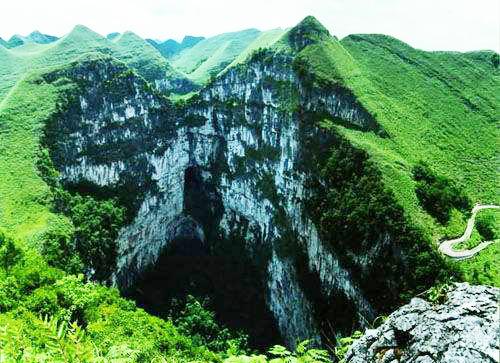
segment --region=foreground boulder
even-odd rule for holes
[[[486,286],[472,286],[466,283],[456,284],[448,293],[441,304],[434,304],[419,298],[412,299],[410,303],[402,307],[389,316],[387,320],[379,328],[366,331],[365,335],[355,342],[346,356],[346,363],[354,363],[377,362],[385,363],[408,362],[422,363],[441,362],[458,363],[463,362],[472,363],[499,362],[499,321],[498,298],[500,289]]]

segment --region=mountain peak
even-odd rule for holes
[[[206,38],[202,37],[203,36],[194,36],[186,35],[180,44],[181,44],[183,48],[195,46],[194,45]]]
[[[126,31],[121,35],[121,39],[132,39],[144,41],[144,39],[140,37],[140,36],[135,33],[131,31]]]
[[[308,16],[301,21],[301,22],[288,31],[288,39],[290,44],[295,50],[300,51],[307,46],[314,43],[330,38],[331,36],[329,32],[314,16]]]
[[[118,32],[113,32],[106,35],[106,38],[109,40],[113,40],[120,36],[121,34]]]
[[[76,25],[72,30],[65,38],[73,38],[80,39],[78,38],[87,39],[99,39],[103,38],[101,35],[95,32],[89,28],[83,25]]]
[[[9,39],[8,43],[10,48],[12,48],[20,46],[24,44],[25,42],[24,38],[20,35],[19,34],[15,34]]]
[[[25,38],[28,40],[36,43],[43,44],[47,44],[55,41],[58,40],[58,37],[53,36],[41,33],[40,31],[36,30],[32,32]]]
[[[70,33],[96,33],[93,31],[89,28],[83,25],[79,24],[75,26],[74,27]]]

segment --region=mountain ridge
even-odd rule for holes
[[[340,41],[310,16],[289,31],[254,35],[226,58],[210,51],[215,71],[198,93],[175,103],[129,66],[141,61],[130,49],[156,54],[145,61],[163,58],[151,45],[132,33],[124,33],[112,42],[78,26],[65,41],[77,49],[80,38],[96,41],[92,48],[109,54],[66,60],[48,72],[43,70],[20,81],[0,105],[0,181],[0,226],[24,243],[18,243],[50,264],[86,273],[87,278],[113,282],[145,309],[162,317],[169,298],[195,291],[210,294],[218,317],[231,327],[249,329],[252,343],[276,329],[289,347],[308,337],[316,344],[325,344],[366,324],[437,283],[454,279],[499,285],[500,275],[494,261],[499,252],[497,243],[459,266],[439,255],[436,241],[462,231],[468,212],[467,203],[495,200],[495,104],[499,87],[498,53],[426,53],[389,38],[366,35],[346,37]],[[113,341],[126,342],[124,305],[106,297],[121,307],[87,307],[71,316],[81,318],[97,348],[107,350],[102,337],[113,333]],[[477,243],[488,233],[495,235],[498,215],[490,214],[482,220],[483,229],[473,232],[470,243]],[[53,312],[61,311],[49,283],[28,296],[31,302],[42,293]],[[151,358],[153,353],[136,336],[129,338],[134,348]],[[103,334],[94,319],[102,325],[123,318]],[[91,297],[111,290],[89,287],[86,293]],[[87,268],[68,262],[68,256],[82,259]],[[0,48],[5,55],[21,57],[21,52]],[[152,350],[164,355],[174,354],[163,346]],[[119,63],[112,55],[129,50]],[[35,316],[41,303],[28,305]],[[155,331],[148,319],[143,328]],[[16,315],[19,321],[30,321],[28,317]],[[72,292],[82,289],[75,281]],[[8,273],[0,264],[0,276]],[[9,295],[0,302],[16,299]]]

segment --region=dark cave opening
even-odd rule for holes
[[[245,249],[243,238],[236,235],[228,239],[221,238],[218,226],[224,210],[220,196],[207,175],[199,167],[193,166],[185,170],[184,199],[184,215],[179,217],[175,230],[174,238],[169,242],[156,263],[143,273],[135,285],[127,294],[137,302],[139,306],[151,313],[164,318],[171,316],[172,312],[186,301],[188,295],[194,296],[198,301],[208,299],[208,309],[214,311],[219,323],[233,331],[240,331],[247,335],[250,348],[263,350],[274,344],[283,344],[274,318],[266,305],[266,289],[263,282],[264,278],[261,271]]]
[[[140,306],[149,312],[164,318],[168,318],[180,303],[182,306],[189,294],[200,300],[208,299],[209,303],[208,308],[215,312],[217,320],[223,325],[234,331],[241,331],[249,336],[248,340],[250,347],[259,350],[267,348],[271,345],[282,343],[274,318],[267,309],[264,294],[265,289],[261,281],[259,273],[256,268],[242,260],[235,259],[231,256],[216,256],[205,253],[203,249],[198,249],[201,245],[200,241],[187,238],[183,238],[175,240],[175,255],[169,251],[163,254],[156,265],[143,275],[129,294]]]

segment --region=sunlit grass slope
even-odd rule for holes
[[[216,75],[225,68],[245,50],[252,42],[258,38],[261,32],[255,29],[249,29],[238,32],[226,33],[202,40],[192,47],[183,51],[172,59],[172,63],[174,67],[187,74],[190,79],[201,84],[207,81],[211,75]]]
[[[48,44],[42,44],[30,43],[11,49],[0,48],[0,101],[9,90],[28,72],[50,66],[65,65],[83,55],[98,52],[112,56],[124,62],[138,71],[142,76],[151,81],[164,76],[171,78],[186,78],[181,73],[175,70],[163,56],[152,46],[147,42],[133,33],[127,32],[112,41],[83,26],[76,26],[71,33],[55,42]]]
[[[466,53],[450,52],[427,52],[415,49],[391,37],[380,35],[352,35],[340,41],[330,38],[306,47],[299,55],[299,59],[314,76],[318,86],[329,84],[339,84],[352,90],[358,99],[384,129],[388,136],[384,137],[372,132],[363,132],[337,126],[338,130],[356,145],[367,151],[382,171],[385,182],[412,219],[426,230],[437,243],[440,238],[462,234],[465,227],[466,216],[455,210],[449,224],[441,225],[422,209],[416,196],[412,170],[416,163],[423,161],[436,173],[452,180],[467,193],[473,203],[485,203],[499,204],[497,163],[498,137],[498,108],[500,93],[500,80],[498,74],[498,54],[488,51]],[[469,277],[472,269],[481,269],[486,259],[492,265],[497,255],[493,251],[483,252],[475,261],[469,261],[462,264]],[[500,285],[500,277],[498,270],[492,268],[482,280]]]
[[[21,81],[14,89],[0,107],[0,225],[15,237],[24,240],[39,232],[43,231],[51,215],[48,208],[49,188],[37,173],[35,162],[42,128],[47,118],[55,111],[57,95],[56,89],[53,85],[41,84],[36,85],[30,80]]]

